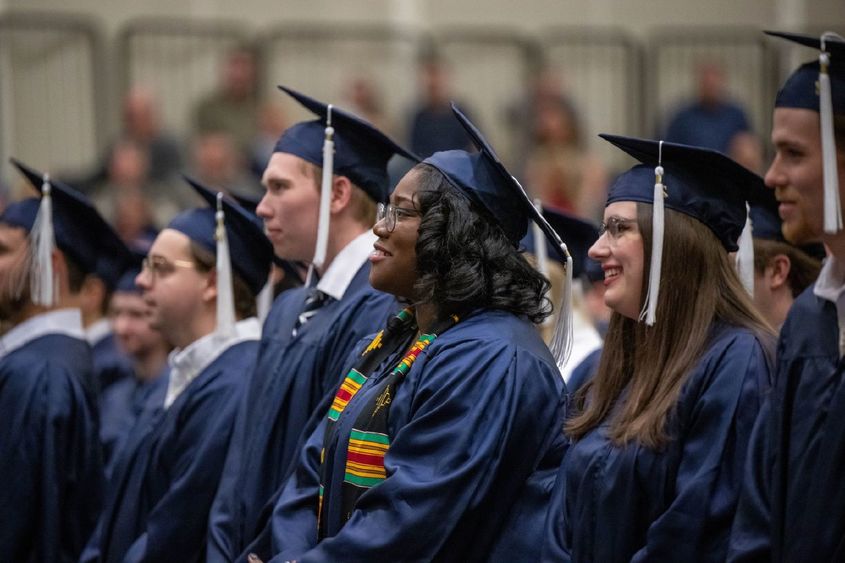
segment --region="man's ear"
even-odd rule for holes
[[[780,289],[786,284],[788,284],[789,274],[791,270],[791,262],[788,256],[781,254],[777,254],[769,260],[768,268],[771,268],[772,272],[769,283],[772,290]]]
[[[217,274],[216,269],[211,269],[204,278],[202,293],[202,300],[206,303],[212,303],[216,302],[217,296]]]
[[[332,196],[330,206],[330,210],[332,214],[337,214],[349,206],[352,196],[352,192],[353,186],[350,180],[344,176],[334,176],[332,186]]]

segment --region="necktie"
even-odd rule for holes
[[[299,330],[307,321],[317,313],[320,308],[333,300],[333,298],[319,289],[314,288],[309,291],[309,294],[305,301],[303,310],[298,317],[292,332],[292,337],[296,337]]]

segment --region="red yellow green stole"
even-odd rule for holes
[[[459,319],[454,315],[445,323],[441,323],[431,334],[421,334],[387,376],[377,383],[378,388],[372,399],[360,409],[349,436],[341,495],[344,522],[350,517],[356,501],[368,489],[378,484],[386,478],[384,459],[390,445],[388,430],[388,414],[397,386],[408,372],[420,353],[444,331],[456,323]],[[323,447],[321,454],[321,484],[319,489],[318,522],[319,537],[324,537],[322,511],[325,484],[329,476],[324,473],[326,469],[325,456],[328,449],[338,438],[335,426],[349,402],[362,387],[370,375],[385,359],[398,350],[407,347],[417,328],[413,310],[407,307],[389,322],[387,328],[377,334],[364,351],[358,364],[350,370],[336,394],[329,411]]]

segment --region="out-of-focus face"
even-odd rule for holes
[[[604,274],[604,302],[611,309],[628,318],[637,319],[640,312],[644,270],[644,257],[643,240],[637,225],[637,208],[635,202],[615,202],[605,207],[603,233],[588,251],[589,256],[600,263]]]
[[[782,220],[782,230],[785,238],[796,245],[818,241],[823,231],[823,171],[819,114],[811,110],[791,108],[775,108],[771,138],[775,149],[775,156],[765,176],[765,185],[775,190],[775,196],[779,203],[779,214]]]
[[[181,333],[185,324],[196,318],[201,311],[204,303],[203,294],[209,287],[211,274],[197,271],[190,253],[190,240],[184,233],[171,229],[164,229],[158,236],[150,249],[145,267],[136,279],[136,283],[143,291],[143,300],[149,308],[149,323],[152,328],[158,330],[172,341],[169,335]]]
[[[8,320],[14,315],[19,312],[23,304],[29,300],[29,284],[27,283],[28,245],[26,232],[21,228],[10,226],[0,223],[0,320]]]
[[[391,208],[386,211],[386,216],[380,219],[372,229],[379,238],[374,244],[374,250],[370,256],[371,267],[369,279],[370,283],[375,289],[410,300],[414,298],[414,287],[417,277],[417,265],[416,246],[421,218],[415,204],[415,196],[418,186],[417,172],[413,170],[403,177],[390,197]],[[395,213],[395,221],[390,215]]]
[[[116,291],[112,296],[109,308],[109,315],[115,337],[121,350],[133,357],[141,357],[151,350],[163,347],[165,342],[162,334],[150,326],[150,308],[145,302],[140,293],[124,291]]]
[[[263,175],[262,182],[265,188],[265,193],[256,210],[257,214],[262,218],[269,238],[273,245],[275,254],[281,258],[294,261],[311,262],[316,244],[320,194],[311,167],[302,159],[291,154],[278,152],[273,154]]]

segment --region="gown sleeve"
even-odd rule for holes
[[[178,454],[169,476],[169,488],[149,511],[144,532],[132,542],[124,558],[125,563],[148,561],[191,561],[199,557],[205,544],[208,515],[213,495],[220,478],[220,473],[230,436],[235,406],[239,401],[241,387],[234,387],[237,391],[235,398],[231,386],[222,387],[210,385],[195,397],[189,411],[182,412],[183,424],[174,449]],[[167,546],[167,552],[160,552],[160,546]]]
[[[0,508],[4,516],[0,531],[0,560],[66,561],[77,559],[95,525],[102,498],[102,465],[94,400],[84,389],[77,375],[50,361],[38,361],[29,356],[25,363],[10,361],[0,368],[0,408],[4,414],[4,428],[0,433]]]
[[[396,431],[384,460],[387,478],[361,496],[352,515],[336,535],[303,552],[302,547],[313,542],[316,526],[313,516],[309,524],[310,542],[296,538],[304,532],[287,530],[294,520],[277,509],[273,533],[285,532],[286,540],[276,547],[283,551],[272,561],[296,560],[301,563],[321,561],[431,560],[438,556],[449,538],[464,522],[475,519],[487,521],[494,515],[504,518],[523,482],[513,467],[534,467],[548,430],[558,417],[557,398],[550,403],[549,396],[560,394],[558,373],[528,354],[518,354],[513,346],[469,340],[443,348],[424,361],[422,354],[412,370],[420,370],[409,409],[409,421]],[[493,539],[476,537],[473,543],[482,547]],[[489,524],[478,527],[488,532],[497,528]],[[498,479],[506,464],[508,477]]]
[[[728,562],[749,562],[756,561],[763,562],[771,560],[771,510],[770,505],[771,471],[774,460],[771,447],[769,431],[770,425],[771,397],[765,403],[756,422],[749,445],[748,458],[745,468],[740,499],[731,535],[728,558]]]
[[[721,349],[710,353],[696,369],[704,372],[692,374],[689,383],[704,386],[701,391],[686,394],[688,404],[679,404],[679,411],[685,419],[678,441],[681,452],[672,496],[665,511],[656,518],[648,529],[646,543],[632,558],[633,562],[679,560],[724,561],[730,532],[737,504],[750,435],[770,380],[768,363],[761,345],[753,336],[747,334],[735,338]]]

